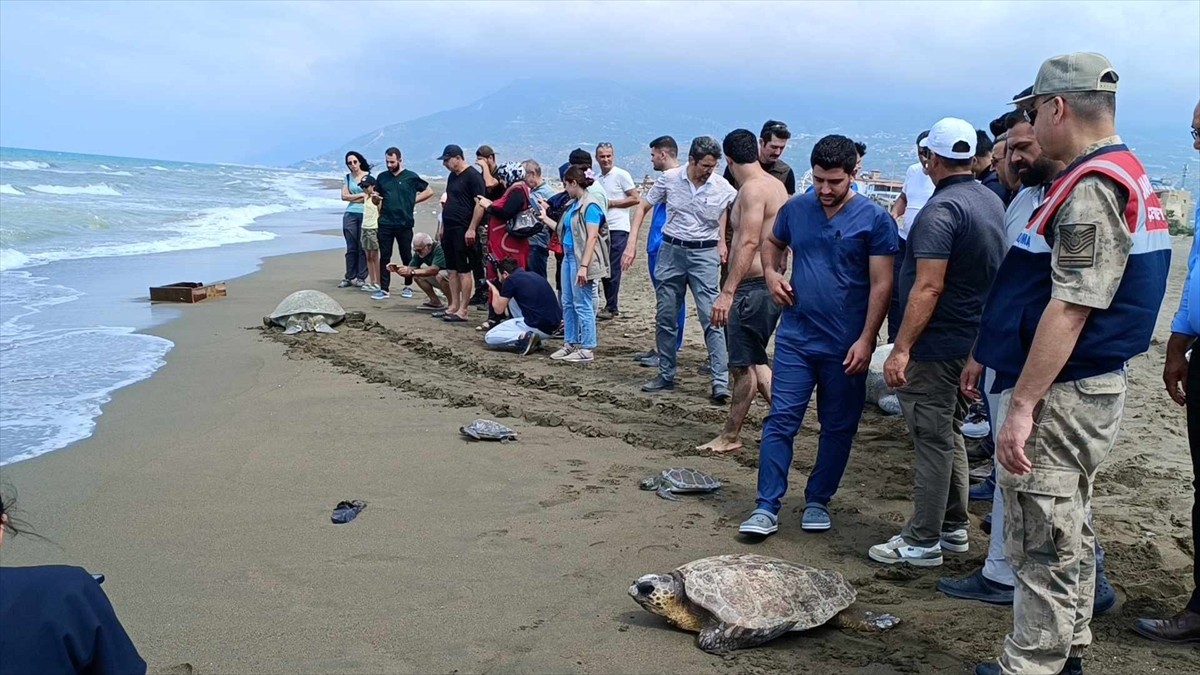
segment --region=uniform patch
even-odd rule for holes
[[[1058,266],[1064,268],[1090,268],[1095,264],[1097,225],[1090,224],[1077,224],[1061,225],[1057,227],[1056,235],[1058,240],[1057,261]]]

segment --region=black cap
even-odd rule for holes
[[[376,179],[372,175],[368,174],[358,183],[359,187],[364,189],[367,187],[373,187],[377,185]]]
[[[576,148],[569,153],[569,162],[570,164],[589,168],[593,166],[592,157],[587,151],[580,148]]]
[[[459,146],[454,144],[449,145],[445,146],[443,152],[439,158],[442,161],[455,157],[464,158],[463,149]]]

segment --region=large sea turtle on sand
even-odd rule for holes
[[[887,630],[898,624],[900,619],[888,614],[875,615],[867,614],[865,620],[849,617],[845,611],[856,599],[855,591],[840,573],[754,554],[735,554],[710,557],[688,563],[669,573],[642,576],[629,587],[629,595],[646,610],[664,617],[677,628],[698,633],[697,645],[705,651],[719,653],[760,645],[789,631],[804,631],[829,622],[835,626],[867,631]]]
[[[263,318],[264,324],[268,326],[279,326],[284,328],[283,334],[289,335],[307,331],[313,331],[321,333],[336,333],[332,326],[337,325],[345,319],[346,312],[339,303],[325,293],[314,290],[301,290],[291,294],[281,301],[272,314]]]

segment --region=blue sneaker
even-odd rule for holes
[[[831,519],[827,509],[824,505],[813,503],[806,504],[801,523],[802,530],[812,532],[826,531],[832,528],[832,524]]]
[[[776,516],[768,511],[761,509],[756,509],[747,520],[742,523],[739,527],[739,533],[766,536],[775,533],[778,528]]]
[[[969,501],[981,501],[992,502],[996,485],[993,480],[989,478],[973,486],[969,490]]]
[[[389,292],[381,290],[378,290],[369,297],[374,300],[381,300],[388,299],[390,296]]]
[[[403,298],[410,299],[414,296],[413,292],[411,288],[406,286],[400,291],[400,296]]]

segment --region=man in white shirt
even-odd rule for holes
[[[608,202],[606,217],[610,235],[610,260],[621,261],[629,238],[630,228],[629,209],[639,203],[639,193],[629,172],[614,165],[615,161],[612,143],[599,143],[596,149],[596,160],[602,171],[597,181],[605,192]],[[597,315],[597,320],[611,320],[619,315],[618,301],[622,274],[621,264],[613,264],[610,277],[604,279],[602,284],[606,301],[605,307]]]
[[[667,216],[655,271],[659,283],[656,289],[656,340],[659,357],[659,376],[642,386],[643,391],[652,393],[672,391],[675,387],[678,316],[687,288],[691,289],[705,337],[711,371],[711,399],[722,406],[729,402],[728,373],[728,357],[724,332],[710,322],[713,305],[718,295],[719,266],[728,253],[724,240],[727,209],[738,193],[724,178],[713,173],[723,154],[720,144],[714,137],[702,136],[692,140],[687,166],[668,170],[661,174],[645,197],[635,217],[634,230],[639,230],[645,216],[656,204],[665,203]]]
[[[904,260],[907,235],[911,224],[915,223],[918,213],[932,195],[934,190],[934,184],[925,172],[928,159],[928,150],[921,147],[921,142],[930,134],[927,129],[919,134],[916,141],[918,162],[908,166],[901,194],[893,205],[890,212],[897,225],[899,237],[897,259]],[[899,277],[901,265],[897,264],[894,268],[894,280],[891,303],[888,315],[888,344],[894,343],[901,323],[903,312],[899,294],[900,282]]]

